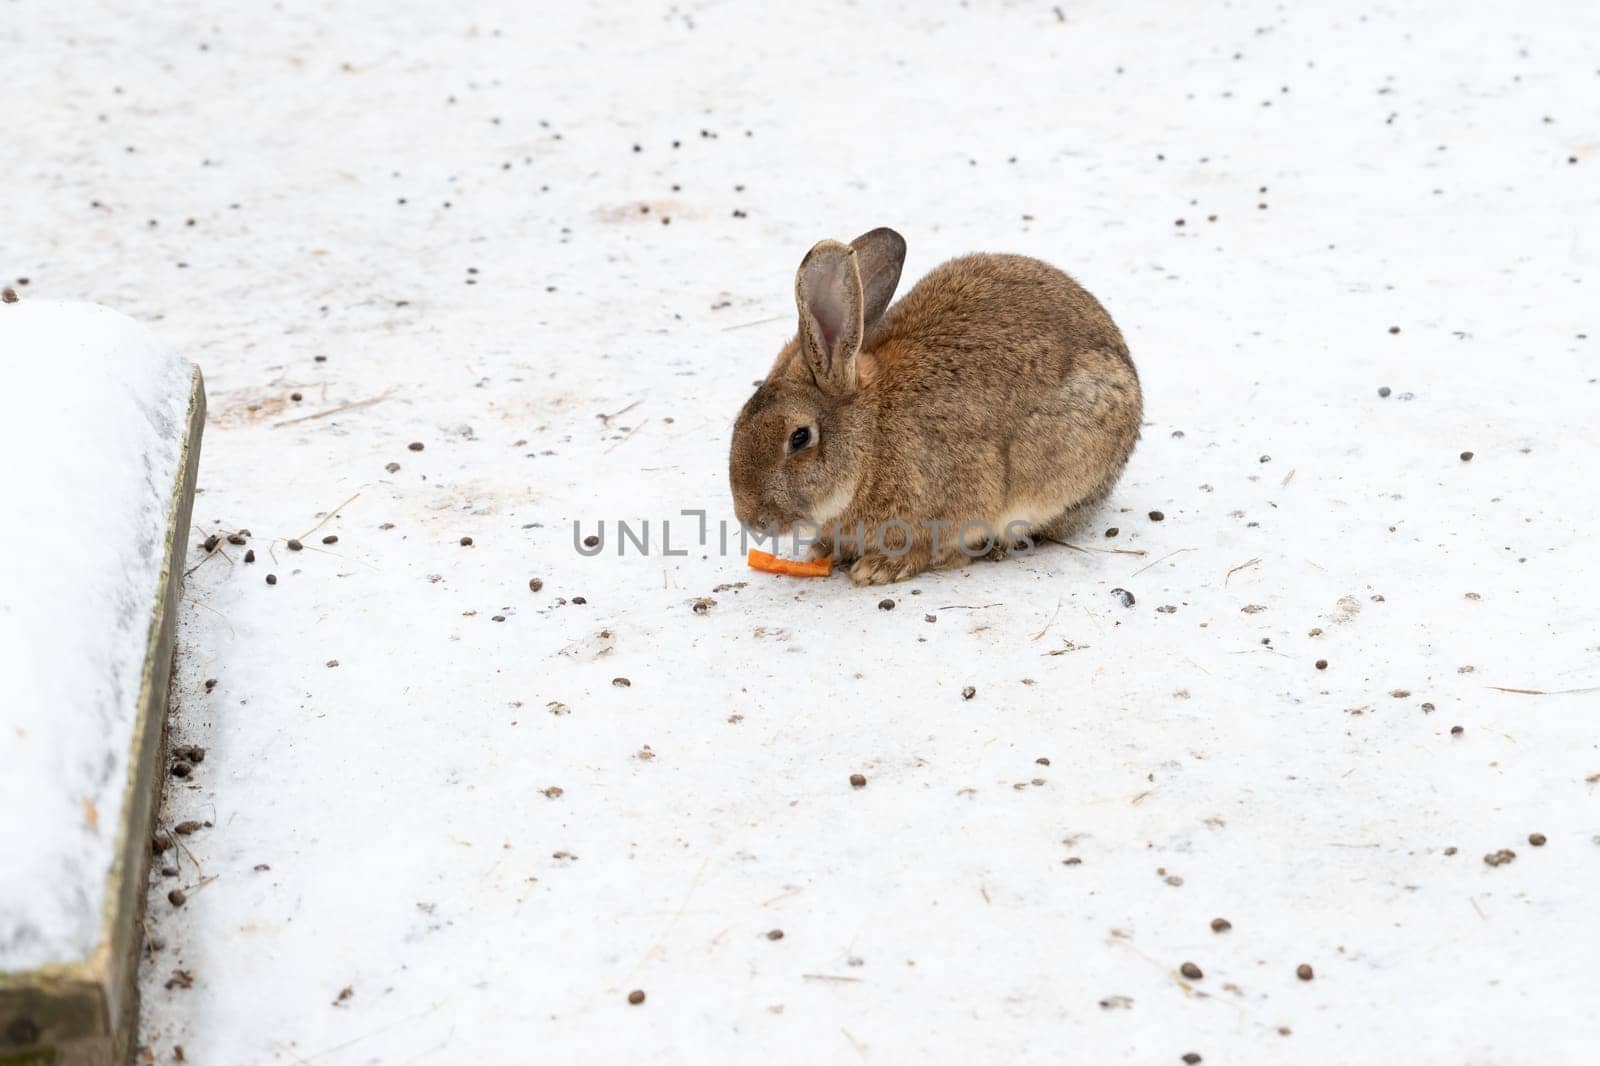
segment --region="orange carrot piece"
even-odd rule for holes
[[[811,561],[799,561],[780,558],[770,553],[753,548],[748,550],[747,562],[750,568],[768,573],[800,577],[829,577],[832,571],[832,560],[828,558]]]

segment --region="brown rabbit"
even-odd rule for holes
[[[1066,274],[1034,258],[980,253],[951,260],[929,274],[891,308],[904,259],[905,240],[891,229],[879,227],[847,245],[827,239],[814,246],[799,265],[796,282],[800,334],[786,345],[735,423],[730,458],[730,477],[737,517],[749,528],[786,534],[804,525],[817,535],[811,554],[852,561],[850,576],[857,585],[900,581],[927,570],[1063,537],[1111,491],[1137,441],[1142,413],[1141,387],[1124,339],[1104,308]]]

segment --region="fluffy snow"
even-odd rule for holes
[[[0,538],[0,775],[0,973],[86,959],[99,941],[106,883],[113,862],[153,608],[159,595],[166,529],[186,423],[192,368],[139,323],[106,308],[71,302],[31,300],[0,306],[0,360],[10,401],[0,423],[0,496],[10,502]]]
[[[208,755],[167,797],[167,822],[203,822],[153,881],[142,1038],[157,1061],[288,1063],[1118,1062],[1551,1064],[1592,1056],[1600,878],[1600,571],[1595,558],[1600,263],[1600,6],[1574,3],[1234,4],[312,4],[127,7],[23,0],[7,9],[7,214],[0,273],[128,309],[204,366],[212,400],[194,538],[248,527],[255,556],[191,554],[173,730]],[[906,285],[949,256],[981,248],[1035,254],[1071,270],[1120,321],[1144,379],[1148,425],[1122,484],[1081,545],[872,590],[759,576],[716,546],[732,417],[793,327],[792,271],[811,243],[882,224],[908,237]],[[614,553],[616,519],[654,522],[651,555]],[[712,546],[662,555],[660,521],[682,546],[706,508]],[[584,558],[572,541],[604,519],[608,551]]]

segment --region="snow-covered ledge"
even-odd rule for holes
[[[84,304],[10,300],[0,306],[0,365],[9,401],[0,420],[0,497],[8,501],[0,528],[0,1026],[0,1059],[78,1064],[126,1061],[137,1014],[134,980],[174,632],[205,409],[202,375],[138,323],[110,309]]]

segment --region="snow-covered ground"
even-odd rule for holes
[[[108,309],[70,302],[31,300],[0,304],[0,359],[12,404],[0,423],[0,491],[12,506],[0,526],[0,557],[6,561],[0,592],[0,914],[0,974],[88,961],[105,936],[105,894],[119,843],[146,660],[151,650],[151,617],[166,590],[164,570],[172,499],[188,424],[192,366],[137,323]]]
[[[205,369],[211,401],[193,538],[249,528],[249,545],[191,555],[172,732],[209,753],[167,796],[166,823],[199,822],[153,878],[142,1039],[152,1060],[213,1063],[1012,1062],[1568,1064],[1591,1061],[1600,1030],[1592,989],[1600,934],[1600,565],[1594,561],[1600,400],[1600,6],[1583,3],[1037,3],[124,5],[13,0],[0,27],[6,114],[0,277],[29,276],[21,294],[92,298],[139,316]],[[713,546],[665,557],[659,526],[694,508],[731,522],[725,455],[732,417],[793,327],[792,270],[811,243],[878,225],[908,237],[907,284],[948,256],[976,249],[1033,253],[1071,270],[1119,319],[1144,379],[1148,427],[1121,486],[1083,545],[873,590],[760,576]],[[611,551],[616,519],[655,523],[651,555]],[[609,550],[590,559],[572,541],[605,520]]]

